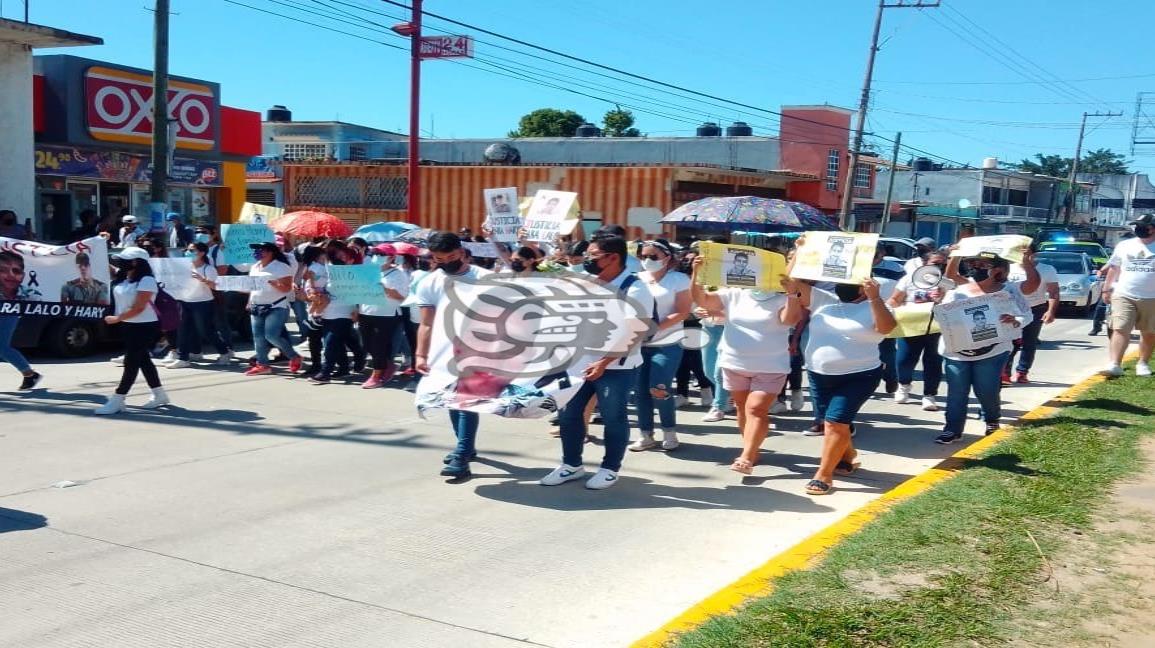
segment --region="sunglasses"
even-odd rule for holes
[[[639,258],[643,260],[662,260],[666,257],[664,257],[654,254],[647,255],[643,254]]]

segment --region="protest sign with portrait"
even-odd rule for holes
[[[505,243],[518,243],[519,233],[523,223],[518,209],[517,190],[515,186],[505,188],[488,188],[483,190],[486,212],[486,225],[493,241]]]
[[[968,237],[960,240],[950,256],[955,257],[972,258],[992,254],[1013,263],[1021,263],[1032,241],[1031,237],[1020,235],[998,235],[996,236],[978,236]]]
[[[105,315],[110,304],[110,274],[107,241],[99,236],[66,245],[58,246],[17,239],[0,237],[0,315],[71,317],[85,319],[98,319]]]
[[[245,202],[237,219],[237,223],[258,224],[270,224],[284,214],[284,208]]]
[[[553,243],[558,236],[569,234],[577,224],[578,220],[570,217],[570,212],[576,201],[577,193],[543,189],[536,193],[527,213],[524,227],[526,231],[526,241]]]
[[[780,254],[748,246],[715,243],[704,241],[699,244],[699,253],[703,258],[703,265],[698,274],[698,281],[703,285],[715,287],[728,287],[747,288],[774,291],[782,291],[781,278],[786,273],[786,258]]]
[[[235,223],[222,225],[222,251],[224,264],[238,266],[254,263],[253,249],[249,245],[274,241],[274,233],[268,225],[261,223]]]
[[[1015,326],[1001,321],[1002,315],[1015,313],[1017,309],[1010,294],[1005,291],[999,291],[935,306],[933,310],[935,318],[940,324],[943,336],[943,343],[947,352],[958,353],[992,346],[998,344],[1013,341],[1021,335],[1021,331]]]
[[[798,279],[847,284],[861,284],[870,276],[879,236],[875,234],[844,232],[806,232],[804,245],[796,250],[796,256],[791,277]]]

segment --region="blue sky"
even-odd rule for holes
[[[886,11],[868,130],[889,138],[901,129],[905,143],[957,161],[978,164],[987,155],[1014,162],[1035,152],[1072,154],[1082,111],[1123,111],[1125,116],[1089,122],[1086,147],[1128,152],[1137,91],[1155,91],[1149,25],[1155,24],[1155,4],[1147,0],[1116,0],[1107,11],[1083,0],[944,0],[942,9]],[[856,106],[875,7],[873,0],[720,0],[710,3],[681,0],[426,0],[426,10],[526,41],[717,96],[773,110],[786,103]],[[216,0],[173,0],[171,73],[219,82],[227,105],[257,110],[285,103],[298,119],[338,119],[404,132],[408,121],[408,52]],[[577,63],[552,63],[530,58],[524,52],[554,58],[480,33],[475,62],[432,61],[423,64],[422,135],[441,137],[500,137],[515,126],[520,115],[540,107],[572,108],[596,123],[614,101],[634,108],[641,131],[654,135],[689,135],[699,121],[748,121],[760,135],[776,133],[776,117],[626,81],[608,79]],[[103,37],[105,46],[75,49],[74,54],[151,69],[151,0],[31,0],[31,21]],[[236,0],[243,3],[403,47],[407,42],[368,22],[390,25],[405,11],[378,0]],[[516,70],[598,98],[587,97],[486,72],[497,65]],[[0,0],[4,17],[19,17],[22,0]],[[429,18],[430,33],[471,31]],[[1155,155],[1135,158],[1134,168],[1155,173]]]

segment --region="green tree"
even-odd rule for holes
[[[561,110],[550,108],[541,108],[533,111],[520,118],[517,130],[508,132],[508,137],[513,138],[540,137],[573,137],[578,127],[586,122],[585,118],[571,110]]]
[[[615,109],[607,111],[603,118],[603,132],[606,137],[640,137],[641,133],[637,128],[634,128],[635,119],[631,111],[627,110],[623,110],[620,106],[616,106]]]
[[[1129,174],[1128,163],[1123,154],[1115,153],[1109,149],[1098,149],[1084,153],[1081,157],[1078,168],[1078,173],[1097,174]],[[1038,173],[1063,178],[1069,176],[1073,158],[1056,155],[1035,154],[1035,161],[1024,159],[1019,166],[1019,170],[1030,173]]]
[[[1036,161],[1025,159],[1019,164],[1019,170],[1027,173],[1031,173],[1047,175],[1055,177],[1066,177],[1069,173],[1072,158],[1067,158],[1057,155],[1051,155],[1035,154]]]

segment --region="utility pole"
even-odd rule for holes
[[[421,189],[419,139],[420,141],[420,90],[421,56],[422,0],[412,0],[412,13],[410,21],[393,26],[391,30],[400,35],[411,38],[411,72],[408,165],[407,222],[416,224],[420,223],[420,209]]]
[[[169,0],[156,0],[154,16],[154,50],[152,166],[150,188],[150,231],[163,230],[168,196],[167,186],[169,171],[169,138],[168,91],[169,23],[170,5]]]
[[[1088,117],[1109,117],[1122,116],[1122,111],[1105,113],[1097,112],[1093,113],[1083,112],[1078,140],[1068,179],[1068,192],[1064,215],[1064,225],[1070,225],[1074,210],[1077,192],[1077,173],[1085,131],[1086,122]]]
[[[904,0],[889,3],[885,0],[879,0],[873,28],[872,37],[856,121],[855,135],[851,146],[839,218],[840,225],[846,227],[852,208],[853,185],[855,173],[863,141],[866,115],[869,105],[875,56],[880,47],[878,43],[884,9],[911,9],[934,8],[940,6],[940,0],[929,1],[919,0],[909,3]]]
[[[895,139],[891,163],[889,178],[880,229],[880,233],[885,236],[887,227],[889,223],[891,214],[891,207],[896,171],[902,136],[902,132],[898,132]]]

